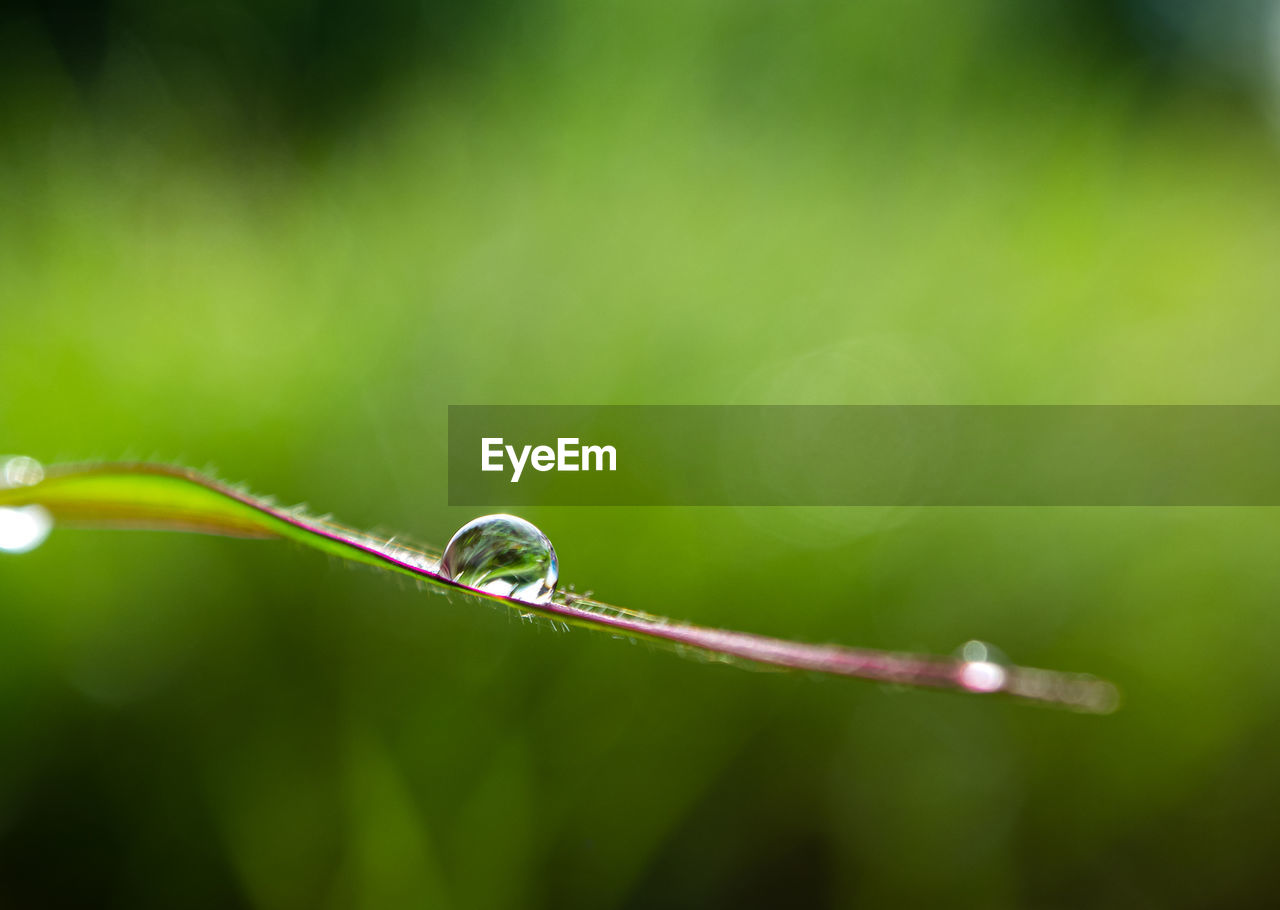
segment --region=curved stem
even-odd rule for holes
[[[521,613],[541,615],[566,624],[662,643],[715,660],[825,673],[889,683],[985,694],[1002,694],[1091,713],[1108,713],[1116,708],[1119,696],[1114,685],[1087,675],[1000,665],[987,662],[796,642],[744,632],[705,627],[614,606],[589,598],[564,593],[543,604],[489,594],[454,582],[440,572],[438,552],[369,534],[295,508],[288,508],[186,468],[146,463],[103,464],[51,466],[38,483],[0,490],[0,506],[40,505],[60,523],[189,531],[230,536],[291,539],[339,557],[371,565],[502,604]]]

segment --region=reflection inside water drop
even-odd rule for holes
[[[0,507],[0,552],[13,553],[25,553],[38,547],[48,536],[53,526],[53,518],[47,510],[37,504],[18,507]],[[27,456],[0,457],[0,489],[34,485],[44,478],[43,468],[39,462]]]
[[[553,595],[558,577],[557,559],[550,540],[531,523],[516,516],[499,514],[477,518],[465,525],[450,539],[441,561],[441,572],[451,580],[487,593],[538,603],[547,603]]]
[[[958,655],[963,662],[958,672],[958,681],[967,690],[980,693],[1000,691],[1008,678],[1005,666],[1008,662],[1001,651],[988,643],[972,639],[959,649]]]
[[[972,661],[962,665],[959,677],[961,684],[968,690],[974,692],[994,692],[1000,690],[1004,685],[1007,675],[1005,669],[998,664],[987,661]]]

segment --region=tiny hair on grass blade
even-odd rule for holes
[[[48,512],[56,525],[169,530],[252,538],[284,538],[338,557],[391,571],[561,623],[666,645],[710,660],[837,675],[887,683],[985,695],[999,695],[1091,713],[1110,713],[1119,705],[1116,686],[1090,675],[1014,666],[966,656],[944,657],[789,641],[745,632],[712,628],[610,605],[591,598],[559,591],[542,603],[497,595],[456,582],[441,570],[441,553],[366,533],[296,507],[286,507],[190,469],[153,463],[84,463],[49,466],[17,485],[0,485],[0,510],[38,507]]]

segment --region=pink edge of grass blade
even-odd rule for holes
[[[1111,713],[1118,705],[1118,691],[1113,684],[1087,675],[939,657],[795,642],[743,632],[703,627],[614,606],[569,594],[541,604],[489,594],[457,583],[439,573],[439,554],[359,531],[253,495],[186,468],[148,463],[102,463],[51,466],[38,484],[0,489],[0,506],[42,505],[61,524],[185,531],[241,537],[290,539],[336,556],[396,572],[565,623],[689,649],[711,659],[851,677],[887,683],[981,694],[1000,694],[1089,713]]]

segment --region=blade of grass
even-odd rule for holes
[[[795,642],[738,631],[713,629],[611,605],[590,598],[561,593],[543,604],[489,594],[454,582],[439,571],[439,552],[371,535],[297,508],[289,508],[186,468],[144,463],[95,463],[49,467],[40,482],[0,490],[0,507],[39,505],[50,512],[58,524],[159,529],[256,538],[284,538],[339,557],[414,577],[431,585],[457,590],[526,614],[535,614],[566,624],[659,643],[715,661],[736,662],[854,677],[889,683],[985,694],[1001,694],[1090,713],[1110,713],[1119,703],[1114,685],[1087,675],[928,656]]]

